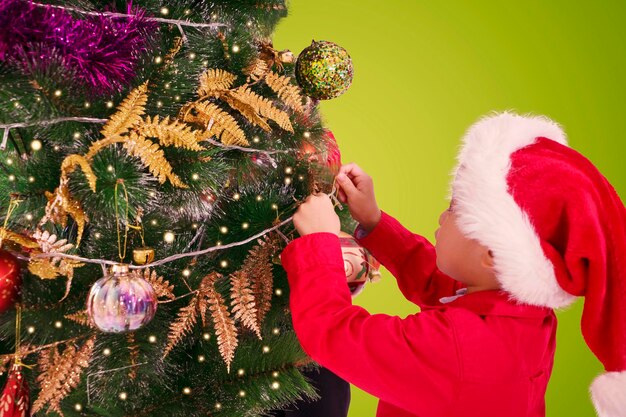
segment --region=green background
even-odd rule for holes
[[[321,104],[326,123],[334,132],[341,148],[343,163],[355,162],[373,177],[379,205],[409,228],[433,241],[439,213],[446,208],[449,176],[463,131],[481,116],[493,110],[512,110],[545,114],[563,125],[572,147],[584,154],[603,172],[624,200],[626,195],[626,175],[623,158],[626,153],[624,103],[626,88],[625,66],[626,2],[527,1],[523,2],[449,1],[291,0],[290,15],[280,23],[274,38],[274,47],[299,52],[313,39],[333,41],[345,47],[353,58],[355,73],[353,84],[344,96]],[[572,307],[558,314],[560,319],[556,360],[546,399],[548,416],[595,416],[588,394],[588,385],[603,368],[586,347],[580,333],[581,300]],[[415,306],[403,298],[390,274],[383,270],[383,281],[370,286],[354,301],[374,313],[382,312],[402,316],[415,312]],[[374,417],[377,400],[353,387],[350,417]]]

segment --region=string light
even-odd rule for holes
[[[171,85],[169,82],[165,84],[165,88],[168,89],[172,86]]]
[[[207,341],[210,340],[211,336],[209,333],[204,333],[203,335],[203,339]]]
[[[278,205],[276,203],[272,203],[271,208],[275,210],[279,209],[278,208]]]
[[[91,105],[90,102],[85,102],[84,105],[85,108],[90,108]]]
[[[239,46],[235,44],[235,45],[232,46],[232,50],[234,53],[238,53],[240,51],[240,47]]]
[[[56,97],[60,97],[62,95],[62,91],[60,90],[55,90],[54,94]]]
[[[175,236],[173,232],[169,231],[166,231],[163,236],[163,240],[167,243],[171,243],[175,240]]]
[[[74,406],[75,410],[77,411],[81,411],[82,409],[82,405],[80,403],[76,403]]]
[[[162,57],[160,56],[158,56],[154,58],[154,60],[156,64],[160,64],[162,61]],[[168,88],[170,87],[166,85],[166,88]]]
[[[311,135],[312,134],[308,131],[305,131],[303,135],[305,138],[309,139]]]
[[[197,223],[193,223],[191,227],[193,228],[191,229],[196,229],[198,228],[198,224]]]
[[[61,328],[62,326],[62,322],[60,321],[56,321],[54,325],[55,325],[56,328]]]
[[[240,390],[239,392],[239,396],[241,397],[245,397],[246,393],[244,390]]]
[[[303,175],[299,175],[298,178],[299,180],[303,180],[304,178],[304,176]]]
[[[61,148],[57,145],[54,145],[53,149],[56,151],[57,151]]]
[[[156,219],[152,219],[151,221],[151,225],[155,226],[157,225],[157,221]]]
[[[189,277],[191,275],[191,271],[189,269],[185,269],[182,271],[182,275],[185,277]]]
[[[190,60],[192,60],[196,58],[196,54],[192,52],[190,54],[189,52],[189,56],[188,54]]]
[[[35,151],[39,151],[42,147],[42,142],[39,140],[36,139],[32,141],[30,145],[32,150]]]
[[[249,21],[245,24],[249,27],[251,27],[253,23],[252,21]]]
[[[161,14],[164,15],[168,15],[169,13],[169,9],[166,7],[162,7],[160,11]]]
[[[181,96],[179,95],[177,95],[174,97],[175,101],[179,101],[181,100]]]
[[[222,406],[219,402],[215,404],[215,408],[218,409],[218,410],[222,408]]]
[[[271,384],[271,388],[275,390],[279,389],[280,387],[280,385],[278,381],[275,381]]]
[[[33,219],[33,215],[29,213],[25,215],[25,218],[29,221],[31,221]]]
[[[103,354],[106,356],[110,356],[111,354],[111,350],[109,348],[105,348],[103,351]]]
[[[35,182],[35,178],[33,176],[29,176],[28,181],[29,183],[33,183]]]
[[[272,374],[273,377],[276,378],[279,376],[279,372],[278,371],[274,371]]]
[[[14,107],[19,108],[20,107],[20,103],[19,102],[15,102],[14,105]]]
[[[243,376],[245,374],[245,370],[243,369],[239,369],[237,373],[238,373],[238,376]]]
[[[16,178],[15,175],[11,174],[8,176],[8,180],[12,182],[15,181]]]
[[[243,224],[242,222],[242,227],[244,230],[249,228],[249,224],[248,222],[244,222]]]
[[[275,335],[279,335],[280,333],[280,329],[278,328],[274,328],[272,331],[273,334]]]
[[[253,142],[255,143],[259,143],[260,142],[260,138],[258,136],[254,136],[253,138]]]
[[[226,268],[228,266],[228,262],[226,260],[222,260],[220,263],[220,265],[222,268]]]
[[[155,335],[150,335],[148,339],[150,343],[156,343],[157,339]]]
[[[188,387],[184,387],[183,389],[183,393],[187,395],[191,394],[191,389]]]
[[[106,104],[107,109],[108,108],[112,108],[114,104],[112,101],[108,101]]]
[[[192,174],[192,178],[193,180],[197,180],[199,179],[199,175],[197,173],[193,173],[195,174]]]
[[[270,349],[270,347],[268,346],[263,346],[262,350],[264,354],[265,353],[269,353]]]
[[[112,165],[108,165],[107,167],[107,171],[109,172],[113,172],[114,171],[114,167]]]
[[[27,332],[30,334],[33,334],[35,332],[35,328],[34,326],[30,326],[27,328]]]
[[[159,108],[163,106],[163,102],[161,101],[157,101],[157,107],[159,107]]]
[[[257,201],[261,201],[262,200],[262,196],[261,195],[257,195],[256,198]]]
[[[75,139],[79,139],[80,137],[81,136],[79,132],[74,132],[73,137]]]
[[[286,167],[285,169],[285,173],[288,174],[292,174],[293,170],[293,168],[291,167]]]
[[[235,193],[233,196],[234,201],[235,200],[239,200],[240,199],[240,195],[239,193]]]
[[[191,11],[190,9],[186,9],[184,13],[186,14],[184,15],[188,15],[192,12]]]
[[[13,161],[11,158],[7,158],[6,161],[6,162],[8,165],[12,165]]]
[[[275,291],[275,293],[277,296],[281,296],[282,294],[282,290],[279,288],[278,287]]]
[[[291,184],[292,180],[291,181],[291,177],[285,177],[284,181],[287,185]]]
[[[216,244],[217,246],[221,246],[222,244],[222,242],[221,241],[217,241]]]
[[[222,226],[220,227],[220,231],[222,234],[226,234],[228,232],[228,228],[226,226]]]
[[[100,239],[101,235],[101,233],[97,232],[96,231],[95,235],[94,235],[96,239]]]
[[[119,398],[124,401],[127,399],[127,394],[126,392],[122,392],[119,394]]]

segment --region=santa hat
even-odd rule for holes
[[[451,195],[458,218],[458,226],[465,235],[478,241],[490,249],[494,256],[494,269],[501,286],[514,299],[522,303],[553,308],[565,307],[581,296],[586,297],[581,325],[583,335],[590,349],[603,364],[607,372],[596,378],[591,385],[591,396],[600,417],[626,417],[626,209],[613,187],[589,160],[568,146],[566,137],[559,125],[545,117],[520,115],[506,112],[486,117],[470,127],[464,138],[451,186]]]

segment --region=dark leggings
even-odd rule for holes
[[[286,409],[272,412],[271,416],[276,417],[347,417],[350,400],[350,388],[349,383],[345,381],[327,369],[321,368],[303,371],[303,374],[312,381],[313,386],[321,397],[319,400],[309,402],[302,400],[297,402]]]

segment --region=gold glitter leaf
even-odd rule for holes
[[[0,235],[2,238],[2,240],[10,241],[28,249],[39,249],[39,245],[36,241],[29,237],[16,233],[4,228],[0,228]]]
[[[207,101],[192,103],[187,110],[183,113],[184,121],[192,123],[199,123],[209,130],[204,133],[208,136],[218,136],[225,145],[237,145],[244,146],[249,145],[244,132],[240,127],[235,119],[215,104]]]
[[[262,339],[260,328],[257,319],[257,310],[255,306],[255,298],[250,287],[250,283],[248,275],[245,271],[238,271],[230,275],[231,281],[231,300],[232,311],[235,320],[239,320],[244,326],[254,331],[258,338]]]
[[[200,76],[200,81],[197,93],[201,98],[212,97],[219,97],[224,92],[230,88],[236,79],[235,75],[221,69],[209,69]]]
[[[261,79],[266,75],[269,70],[268,64],[265,60],[261,59],[257,59],[242,71],[247,75],[253,80],[257,81]]]
[[[40,223],[42,224],[49,220],[66,227],[68,215],[73,218],[77,225],[77,239],[76,246],[79,247],[85,225],[88,219],[79,202],[71,198],[68,186],[68,179],[62,177],[60,184],[53,193],[46,191],[45,195],[48,200],[45,210],[45,215]]]
[[[258,239],[258,245],[256,245],[249,251],[242,268],[248,275],[255,300],[257,312],[257,323],[261,326],[266,314],[271,308],[271,302],[273,294],[273,283],[272,258],[278,249],[276,236],[265,235],[264,239]]]
[[[74,171],[76,166],[80,166],[88,182],[90,188],[94,193],[96,190],[96,184],[97,178],[92,169],[88,161],[84,156],[76,154],[71,154],[66,157],[63,161],[61,167],[61,174],[62,178],[66,178],[68,175]]]
[[[191,331],[197,320],[198,305],[199,297],[197,292],[192,298],[189,304],[179,310],[177,317],[170,325],[170,331],[167,338],[168,342],[164,350],[162,358],[165,358],[171,351],[183,338],[187,334]]]
[[[91,320],[88,315],[88,313],[86,310],[82,310],[77,312],[65,315],[64,317],[69,320],[73,321],[81,325],[91,328],[95,328],[95,326]]]
[[[290,132],[294,132],[291,122],[287,113],[275,107],[271,101],[253,92],[249,86],[242,86],[234,90],[229,90],[228,95],[234,99],[242,102],[252,107],[260,116],[268,118],[274,121],[283,129]]]
[[[43,351],[39,362],[42,372],[36,377],[41,389],[37,398],[33,404],[31,411],[33,415],[48,405],[48,412],[53,411],[63,416],[61,409],[61,401],[80,383],[82,371],[89,365],[89,361],[93,352],[96,336],[94,335],[85,342],[78,350],[74,344],[68,345],[61,355],[55,348]]]
[[[165,157],[163,151],[158,145],[132,131],[123,144],[129,154],[140,158],[142,162],[148,169],[158,180],[162,185],[167,179],[174,187],[184,188],[188,188],[173,171],[172,167]]]
[[[254,108],[248,104],[241,101],[235,99],[229,95],[225,95],[220,97],[225,101],[234,109],[238,111],[249,121],[253,124],[260,127],[265,131],[270,132],[271,128],[267,122],[266,119],[258,115]]]
[[[129,131],[130,128],[141,122],[141,118],[145,112],[145,107],[148,98],[147,94],[148,82],[145,82],[131,91],[118,107],[116,113],[112,115],[102,129],[101,132],[104,137],[108,138],[121,135]]]
[[[197,143],[200,137],[198,132],[193,131],[191,127],[184,123],[166,117],[161,120],[158,115],[153,117],[147,116],[144,122],[138,128],[139,134],[146,137],[152,137],[157,138],[162,146],[172,146],[180,148],[184,148],[189,150],[200,151],[205,149]]]
[[[227,366],[227,371],[230,372],[230,366],[234,358],[235,351],[238,344],[237,331],[234,321],[229,312],[222,296],[215,288],[214,281],[218,275],[211,275],[211,285],[208,290],[208,298],[211,314],[213,320],[215,332],[220,353]]]
[[[155,270],[150,270],[150,268],[143,269],[143,279],[150,283],[154,290],[157,298],[164,298],[172,300],[176,297],[173,292],[174,288],[174,285],[172,285],[166,280],[162,276],[158,276]]]
[[[303,98],[300,87],[291,83],[291,78],[286,76],[281,76],[273,72],[269,72],[265,78],[265,82],[278,96],[288,107],[297,112],[301,113],[305,113],[305,107],[303,103]]]

